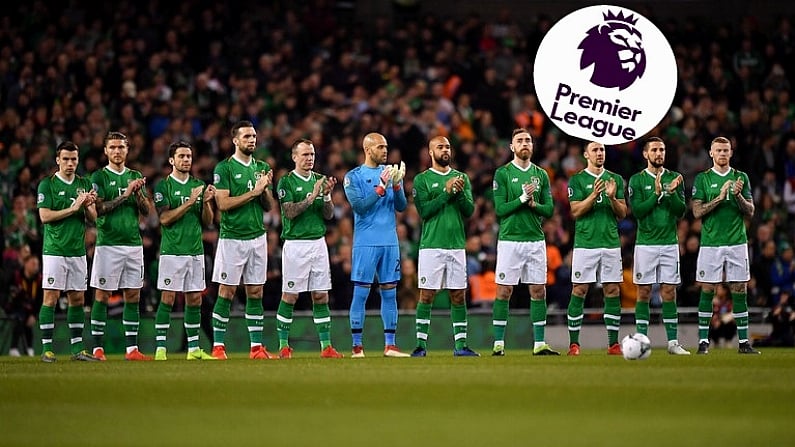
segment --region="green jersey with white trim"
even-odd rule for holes
[[[498,168],[495,173],[493,183],[493,197],[496,214],[499,220],[499,232],[498,239],[502,241],[532,242],[543,241],[545,237],[542,227],[542,219],[551,217],[553,210],[553,203],[548,174],[544,169],[531,162],[527,169],[523,169],[511,162]],[[536,207],[532,208],[526,203],[522,203],[520,198],[524,191],[523,184],[535,184],[535,190],[532,195]]]
[[[85,233],[85,209],[81,207],[79,211],[63,219],[44,224],[43,254],[48,255],[70,257],[86,256]],[[75,201],[79,192],[91,191],[92,186],[89,179],[76,175],[71,182],[64,181],[57,173],[41,180],[38,186],[37,208],[43,208],[58,211],[70,208]]]
[[[139,212],[135,194],[132,194],[117,207],[111,211],[97,218],[97,246],[142,246],[142,241],[139,228]],[[98,198],[105,202],[113,200],[124,194],[130,181],[144,177],[140,172],[126,167],[121,173],[113,171],[108,165],[92,174],[92,183]]]
[[[747,244],[747,234],[743,214],[733,194],[730,189],[725,199],[713,210],[702,217],[701,246],[715,247]],[[696,175],[692,191],[692,200],[700,200],[704,203],[709,202],[720,195],[720,191],[725,182],[742,179],[744,183],[741,195],[747,200],[752,201],[751,187],[747,173],[732,168],[725,174],[720,174],[711,168]]]
[[[281,236],[283,240],[314,240],[324,237],[326,230],[325,221],[323,217],[324,200],[322,195],[318,195],[309,207],[291,220],[282,211],[282,231]],[[301,177],[296,171],[292,171],[280,179],[277,189],[280,203],[297,203],[306,199],[312,192],[317,181],[323,177],[320,173],[310,172],[307,178]]]
[[[416,208],[423,222],[421,232],[420,249],[430,248],[447,249],[465,249],[466,234],[464,219],[470,217],[474,211],[474,202],[471,189],[471,184],[467,175],[454,169],[450,169],[447,173],[441,173],[433,169],[429,169],[415,176],[413,184],[413,194]],[[448,194],[444,189],[446,182],[454,176],[460,176],[465,181],[464,190],[455,194]]]
[[[252,158],[249,163],[245,164],[232,155],[216,165],[214,172],[214,184],[217,190],[229,190],[229,197],[236,197],[252,191],[259,175],[265,174],[271,170],[270,164]],[[254,199],[236,208],[221,212],[221,218],[219,239],[252,240],[266,233],[264,221],[264,209],[259,199]]]
[[[617,218],[613,211],[608,195],[603,191],[595,201],[591,209],[583,215],[576,219],[575,226],[575,233],[574,248],[620,248],[620,242],[618,233]],[[569,179],[568,188],[568,197],[570,202],[581,201],[587,198],[593,190],[594,181],[600,177],[604,182],[612,178],[616,183],[616,199],[624,199],[624,179],[616,173],[606,170],[597,176],[584,169],[575,174]]]
[[[203,254],[202,229],[203,193],[192,206],[177,220],[168,225],[161,225],[161,236],[160,255],[173,255],[190,256]],[[190,175],[183,183],[171,174],[156,185],[154,193],[154,204],[156,208],[176,209],[189,200],[193,188],[206,186],[204,182]]]
[[[630,178],[628,192],[631,210],[637,221],[636,245],[669,245],[678,243],[677,230],[677,221],[683,217],[686,210],[683,182],[670,195],[666,192],[668,185],[681,175],[677,172],[663,169],[661,180],[662,193],[658,196],[655,191],[656,176],[646,169],[635,174]]]

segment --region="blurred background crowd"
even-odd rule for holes
[[[10,314],[40,300],[39,263],[43,236],[35,201],[38,180],[54,172],[54,149],[62,140],[72,140],[81,147],[80,174],[85,175],[105,165],[102,141],[108,130],[124,132],[132,142],[127,165],[144,173],[149,191],[168,173],[167,146],[180,138],[194,143],[194,176],[211,183],[214,164],[234,151],[228,129],[241,118],[254,122],[260,143],[256,155],[276,168],[276,181],[293,167],[288,148],[297,137],[313,140],[318,156],[315,170],[342,179],[346,171],[362,163],[362,135],[375,131],[386,136],[390,146],[389,163],[407,162],[407,192],[416,173],[430,166],[426,146],[429,136],[445,134],[454,146],[456,167],[470,175],[476,200],[476,214],[469,220],[467,249],[473,307],[492,298],[497,226],[491,198],[492,172],[510,159],[509,140],[512,128],[527,127],[536,141],[533,161],[549,172],[556,212],[545,224],[550,263],[548,301],[553,309],[567,306],[573,229],[566,193],[568,176],[584,167],[583,142],[561,133],[538,106],[532,79],[534,54],[546,31],[560,18],[541,11],[522,17],[509,10],[438,15],[418,7],[393,5],[391,13],[360,17],[353,2],[321,0],[255,2],[183,0],[100,3],[76,0],[65,2],[34,1],[6,8],[0,15],[0,214],[3,255],[0,300]],[[712,166],[707,150],[710,139],[721,134],[735,142],[732,165],[749,173],[757,212],[748,225],[752,270],[749,304],[774,309],[787,300],[795,282],[792,239],[795,223],[795,101],[791,94],[795,72],[795,31],[792,15],[684,17],[658,17],[656,9],[632,4],[663,31],[674,49],[679,73],[678,91],[668,116],[650,133],[666,140],[668,167],[683,173],[688,191],[697,172]],[[350,302],[351,209],[340,186],[334,191],[335,215],[327,236],[333,267],[332,309],[347,309]],[[399,217],[398,231],[403,257],[403,282],[398,290],[401,309],[412,309],[417,301],[416,258],[421,223],[412,203]],[[696,306],[695,266],[701,224],[689,213],[679,226],[683,280],[678,299],[681,306]],[[141,221],[147,272],[141,310],[152,311],[159,300],[155,285],[159,234],[156,215]],[[276,308],[281,288],[280,217],[275,210],[266,217],[269,234],[269,268],[265,308]],[[645,166],[640,141],[608,148],[607,167],[626,179]],[[631,215],[620,224],[625,267],[631,269],[635,227]],[[204,237],[208,267],[211,263],[218,230],[208,229]],[[635,307],[631,275],[622,290],[624,307]],[[511,306],[529,306],[519,287]],[[90,261],[96,236],[93,228],[86,234]],[[207,302],[215,298],[214,286],[208,282]]]

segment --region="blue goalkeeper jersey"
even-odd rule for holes
[[[344,179],[344,190],[347,198],[354,212],[353,246],[398,246],[395,211],[405,211],[407,204],[407,200],[401,183],[401,187],[397,192],[388,184],[385,196],[379,197],[374,188],[379,184],[379,177],[384,168],[383,165],[373,168],[361,164],[347,173]]]

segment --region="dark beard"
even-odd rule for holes
[[[249,149],[249,148],[244,146],[240,148],[241,152],[246,155],[251,156],[255,152],[255,148],[253,148]]]
[[[434,157],[434,162],[438,165],[442,167],[446,167],[449,166],[450,162],[450,159],[445,159],[442,157],[438,158]]]
[[[650,160],[650,164],[656,169],[660,168],[664,166],[664,162],[662,163],[658,163],[651,161]]]

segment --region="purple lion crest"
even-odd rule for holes
[[[590,80],[593,84],[607,88],[618,87],[620,91],[627,88],[643,75],[646,65],[646,56],[642,44],[642,35],[634,26],[638,19],[631,14],[624,16],[621,10],[617,15],[610,11],[603,13],[604,22],[589,29],[586,36],[577,48],[583,50],[580,62],[580,68],[584,69],[593,64],[594,70]]]

